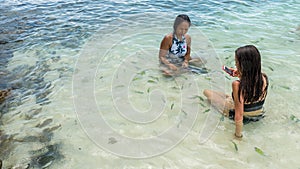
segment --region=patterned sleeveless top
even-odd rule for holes
[[[169,50],[169,54],[167,56],[167,60],[172,63],[175,64],[182,64],[185,58],[183,57],[186,55],[187,51],[187,45],[186,40],[184,36],[182,36],[182,40],[181,41],[177,38],[175,34],[174,33],[172,41],[172,45],[170,49]]]

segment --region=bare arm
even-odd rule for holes
[[[184,62],[182,66],[184,67],[188,67],[189,62],[191,59],[190,55],[191,51],[191,39],[190,35],[186,34],[185,37],[186,35],[187,45],[187,53],[186,53]]]
[[[239,81],[235,81],[232,83],[232,87],[234,99],[235,115],[235,126],[236,124],[235,135],[237,137],[242,137],[243,120],[244,104],[244,99],[243,97],[238,95],[238,92],[240,83]]]
[[[173,70],[177,70],[177,67],[173,64],[169,62],[166,58],[166,56],[168,53],[170,46],[171,48],[172,42],[172,35],[168,34],[170,35],[166,35],[163,39],[160,45],[159,56],[160,61],[164,64],[168,66],[169,68]]]
[[[191,39],[190,35],[187,34],[186,36],[187,42],[187,52],[185,56],[185,61],[189,62],[187,61],[191,60],[191,55],[190,57],[191,49]]]

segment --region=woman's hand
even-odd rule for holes
[[[169,65],[168,63],[169,68],[173,71],[177,71],[178,69],[175,65],[170,63]]]
[[[240,75],[238,70],[236,68],[233,72],[233,77],[239,77]]]
[[[237,69],[231,68],[227,68],[230,69],[233,73],[230,75],[233,77],[239,77],[239,71]]]
[[[188,66],[189,65],[187,61],[184,61],[182,65],[183,68],[187,68]]]

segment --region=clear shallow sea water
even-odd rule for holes
[[[0,41],[1,53],[1,89],[15,87],[11,95],[1,106],[1,129],[0,158],[3,163],[3,168],[19,167],[42,168],[241,168],[300,168],[298,159],[300,146],[299,139],[299,86],[300,24],[298,19],[300,2],[295,0],[281,1],[205,1],[201,2],[183,1],[100,1],[28,1],[1,1]],[[246,44],[254,44],[261,50],[264,71],[269,76],[270,86],[265,106],[267,117],[259,122],[244,125],[244,137],[242,141],[233,140],[234,123],[214,112],[202,95],[203,88],[211,88],[230,93],[230,84],[232,80],[218,69],[223,65],[234,66],[233,54],[236,48]],[[189,31],[192,38],[192,56],[199,56],[206,59],[209,73],[204,75],[185,74],[174,79],[163,77],[157,69],[158,65],[157,57],[159,44],[164,35],[172,31],[172,25],[176,15],[183,13],[189,14],[193,24]],[[265,155],[255,151],[255,147],[261,148]]]

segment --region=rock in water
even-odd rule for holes
[[[50,154],[45,154],[47,155],[43,155],[37,158],[37,162],[38,164],[41,168],[45,168],[51,165],[52,163],[55,159],[55,158],[54,156]]]
[[[0,93],[0,103],[4,102],[5,98],[10,95],[10,93],[11,89],[7,89],[5,90],[1,90]]]

